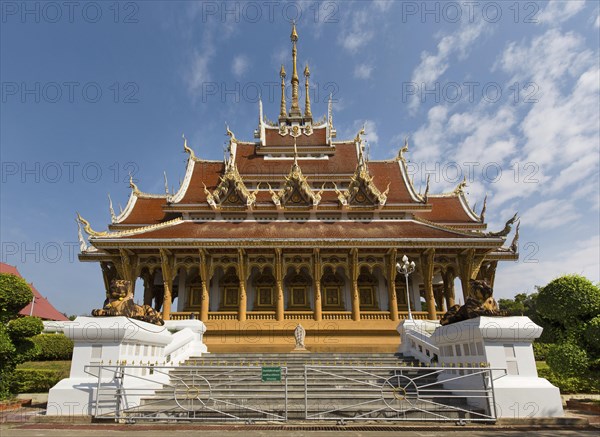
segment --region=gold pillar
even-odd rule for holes
[[[276,300],[276,321],[284,321],[284,304],[283,281],[283,274],[282,251],[279,247],[275,251],[275,269],[276,289],[277,293]]]
[[[164,286],[163,307],[163,320],[170,320],[171,307],[172,293],[172,287],[174,264],[174,258],[168,250],[164,249],[160,249],[163,282]]]
[[[458,255],[458,261],[459,275],[461,282],[463,292],[463,296],[466,303],[467,298],[471,296],[470,284],[470,280],[472,276],[473,270],[474,255],[475,249],[467,249],[462,253]]]
[[[210,302],[209,291],[210,278],[209,277],[209,257],[205,249],[199,249],[200,257],[200,264],[199,269],[201,278],[202,288],[202,294],[200,316],[201,321],[206,322],[208,321],[208,315]]]
[[[455,298],[454,281],[455,275],[451,268],[446,268],[442,273],[443,284],[444,288],[444,296],[446,301],[447,309],[449,309],[455,305]]]
[[[321,289],[320,285],[321,277],[321,268],[320,251],[317,247],[314,251],[314,266],[313,271],[315,292],[314,299],[314,317],[315,321],[322,321],[322,308]]]
[[[421,271],[423,278],[425,293],[425,297],[428,315],[429,320],[437,320],[436,313],[435,302],[432,283],[433,279],[434,259],[435,249],[431,248],[426,250],[421,256]]]
[[[398,306],[395,282],[397,272],[396,268],[397,258],[397,249],[393,248],[391,252],[389,258],[389,275],[388,279],[389,291],[389,304],[390,318],[392,321],[396,321],[399,319],[398,312]]]
[[[246,321],[247,300],[246,289],[245,285],[246,281],[245,256],[243,249],[238,249],[238,267],[239,289],[239,300],[238,317],[239,321]]]
[[[358,249],[352,249],[351,253],[352,263],[351,273],[353,295],[352,302],[352,319],[355,321],[360,321],[360,300],[358,286],[359,267],[358,264]]]

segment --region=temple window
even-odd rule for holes
[[[376,277],[371,273],[367,271],[363,271],[358,277],[357,281],[360,301],[360,305],[361,309],[370,310],[378,310],[377,293],[378,285],[378,281]]]
[[[221,310],[237,310],[239,303],[239,286],[240,286],[238,277],[234,269],[230,268],[222,278],[220,282],[220,286],[222,291]]]
[[[333,272],[331,268],[327,268],[321,280],[322,298],[323,310],[344,310],[344,304],[342,296],[342,289],[344,285],[344,279],[338,274]]]
[[[191,279],[188,291],[187,306],[191,309],[200,309],[201,305],[202,295],[202,288],[201,279],[199,275],[195,274]]]
[[[256,294],[254,307],[258,309],[274,309],[275,300],[274,299],[274,295],[275,279],[271,271],[260,274],[253,280],[253,285],[256,291]]]
[[[308,291],[310,284],[310,278],[306,275],[301,273],[299,274],[294,274],[287,280],[287,287],[289,291],[288,309],[303,310],[310,310],[310,306],[308,298]]]

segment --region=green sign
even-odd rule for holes
[[[261,378],[262,376],[262,382],[282,381],[281,380],[281,367],[262,367]]]

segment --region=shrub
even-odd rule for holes
[[[572,343],[562,343],[562,344],[551,345],[547,354],[547,363],[554,373],[556,373],[562,376],[575,376],[583,374],[587,372],[589,365],[589,360],[585,351],[578,346]]]
[[[547,367],[546,369],[539,369],[538,374],[540,377],[545,378],[552,384],[559,388],[562,394],[575,393],[581,393],[600,394],[600,379],[597,374],[588,374],[580,376],[574,376],[570,377],[558,375]]]
[[[30,340],[31,336],[39,334],[43,330],[43,325],[40,319],[29,317],[19,317],[18,312],[33,299],[33,294],[27,283],[23,279],[11,274],[0,274],[0,400],[11,396],[11,383],[16,365],[26,360],[32,359],[40,349]]]
[[[41,334],[32,338],[33,342],[37,344],[40,349],[40,353],[35,359],[40,361],[65,360],[69,360],[72,358],[73,348],[73,344],[72,340],[62,334]]]
[[[537,361],[544,361],[547,359],[547,355],[549,350],[552,345],[550,344],[540,343],[534,342],[533,345],[533,349],[536,362]]]
[[[0,274],[0,321],[5,323],[14,318],[15,315],[33,299],[33,293],[25,280],[13,274]]]
[[[585,332],[585,342],[588,347],[596,353],[600,353],[600,316],[596,316],[586,325]]]
[[[10,336],[13,340],[17,340],[21,338],[25,338],[30,337],[36,335],[43,330],[43,323],[40,318],[34,317],[22,317],[15,319],[11,320],[8,324],[8,331]]]
[[[53,370],[31,369],[16,369],[12,378],[11,391],[15,393],[37,393],[46,392],[62,379],[63,376],[60,371]]]
[[[565,275],[552,281],[542,288],[539,293],[536,304],[536,308],[541,316],[550,320],[561,324],[566,327],[579,324],[582,321],[586,321],[600,313],[600,288],[584,277],[577,275]]]

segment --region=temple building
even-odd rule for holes
[[[407,171],[407,142],[394,160],[369,160],[365,152],[364,128],[352,139],[337,139],[330,100],[325,117],[316,120],[311,113],[308,65],[303,71],[305,91],[303,109],[299,97],[300,79],[297,67],[297,33],[294,25],[292,32],[291,104],[286,103],[286,70],[281,66],[281,104],[277,122],[268,121],[259,102],[258,125],[252,140],[241,140],[227,127],[229,147],[223,162],[198,158],[185,139],[183,146],[188,155],[185,177],[176,193],[146,194],[131,180],[131,194],[127,205],[118,216],[110,205],[112,221],[107,231],[97,232],[79,215],[81,261],[100,263],[106,288],[112,279],[143,280],[143,290],[135,290],[137,300],[161,310],[165,319],[199,318],[207,324],[206,343],[211,352],[273,351],[288,352],[294,347],[293,331],[299,322],[306,330],[306,347],[312,351],[395,351],[399,345],[398,321],[408,317],[408,298],[414,319],[436,319],[455,303],[455,278],[461,284],[463,296],[469,296],[469,279],[484,279],[493,286],[497,262],[517,259],[516,241],[509,247],[504,247],[510,224],[499,232],[486,232],[485,206],[479,215],[468,205],[462,181],[452,193],[429,194],[429,183],[422,194],[415,189]],[[396,265],[405,254],[417,267],[408,279],[397,272]]]

